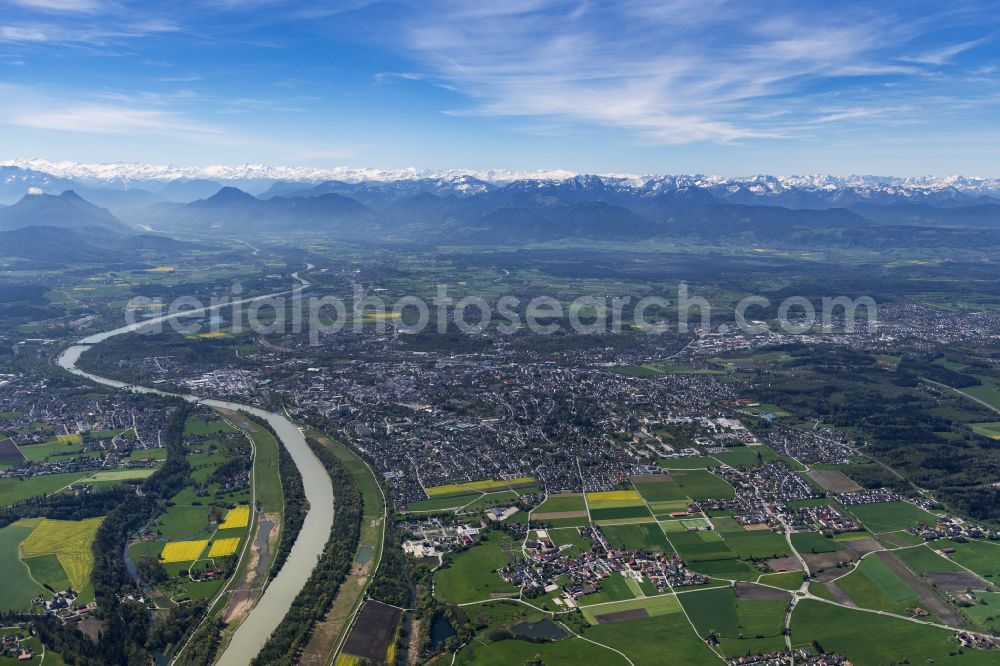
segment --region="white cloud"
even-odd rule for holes
[[[106,3],[99,0],[9,0],[10,4],[30,9],[52,12],[89,13],[93,13],[105,8]]]
[[[877,117],[893,114],[901,114],[910,110],[910,107],[888,107],[878,108],[859,107],[855,108],[833,109],[826,109],[822,110],[823,115],[817,116],[808,122],[818,124]]]
[[[172,22],[160,20],[150,20],[135,23],[116,25],[105,22],[91,24],[72,22],[66,25],[44,22],[25,22],[0,26],[0,41],[31,43],[45,43],[94,47],[103,45],[113,40],[137,38],[157,33],[180,31],[180,27]]]
[[[217,127],[194,120],[152,100],[110,96],[86,95],[66,90],[50,90],[0,82],[0,125],[63,132],[102,135],[139,135],[158,134],[220,139],[226,136],[225,132]]]
[[[914,56],[908,56],[901,59],[910,62],[940,66],[949,62],[956,56],[964,52],[982,45],[990,41],[993,37],[985,37],[979,39],[955,44]]]
[[[53,36],[52,30],[40,25],[7,25],[5,26],[0,26],[0,41],[25,42],[46,42],[51,40]]]
[[[176,133],[219,134],[219,130],[185,119],[178,115],[162,111],[92,103],[82,103],[41,110],[35,109],[12,114],[5,123],[28,128],[99,134]]]
[[[929,30],[941,28],[872,9],[821,10],[797,4],[781,5],[766,13],[748,4],[715,0],[629,0],[612,4],[541,0],[494,3],[457,4],[441,1],[420,4],[420,9],[399,18],[400,30],[389,30],[395,47],[402,33],[405,47],[419,63],[422,79],[458,92],[471,100],[468,105],[446,111],[454,115],[483,115],[606,125],[634,131],[642,140],[669,144],[702,141],[729,142],[757,138],[791,137],[808,125],[860,119],[901,109],[886,87],[872,88],[866,82],[876,76],[927,80],[928,66],[979,44],[974,41],[903,62],[897,55]],[[824,95],[824,82],[834,80],[846,113],[825,113],[812,103],[814,97]]]

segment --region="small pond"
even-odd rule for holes
[[[456,631],[447,619],[442,615],[435,615],[431,623],[430,632],[431,645],[433,650],[438,650],[443,649],[444,643],[450,637],[456,635]]]
[[[536,640],[547,640],[551,641],[560,640],[568,636],[567,632],[553,620],[547,618],[534,622],[521,622],[511,627],[510,631],[513,636],[517,638]]]

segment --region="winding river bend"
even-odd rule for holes
[[[61,353],[56,362],[71,373],[110,387],[181,398],[191,402],[238,411],[243,410],[267,421],[285,446],[301,473],[306,497],[310,507],[301,530],[281,571],[268,586],[256,605],[237,630],[217,663],[221,666],[246,666],[257,654],[287,613],[295,597],[307,582],[330,536],[333,522],[333,490],[331,480],[324,467],[309,448],[301,431],[282,414],[263,410],[253,406],[193,395],[171,393],[129,384],[83,371],[76,366],[81,355],[91,346],[120,335],[141,330],[172,319],[207,314],[227,307],[290,294],[295,298],[308,283],[296,273],[292,275],[301,285],[290,291],[233,301],[223,304],[155,318],[84,338]]]

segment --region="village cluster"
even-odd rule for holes
[[[575,608],[582,597],[600,591],[602,581],[617,574],[634,580],[638,583],[648,579],[659,591],[680,587],[708,583],[708,577],[687,569],[678,555],[622,549],[611,546],[599,526],[591,525],[578,529],[581,536],[592,543],[592,548],[579,552],[558,546],[551,540],[545,529],[529,529],[524,545],[525,558],[498,571],[500,577],[520,588],[528,597],[561,591],[553,602],[567,608]]]
[[[53,386],[45,380],[13,378],[0,387],[0,412],[6,415],[0,434],[0,458],[6,464],[0,470],[0,478],[22,478],[76,474],[82,479],[93,473],[156,468],[162,458],[162,431],[168,415],[166,407],[150,407],[142,398],[126,393],[94,393],[78,387]]]

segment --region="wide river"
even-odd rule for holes
[[[292,602],[309,578],[330,536],[333,522],[333,490],[330,478],[322,464],[309,448],[301,431],[282,414],[263,410],[252,406],[193,395],[170,393],[129,384],[85,372],[77,367],[78,359],[90,346],[123,334],[136,331],[173,318],[203,315],[236,304],[249,303],[269,296],[243,299],[212,307],[159,317],[87,337],[62,352],[57,361],[59,365],[70,372],[107,386],[141,392],[182,398],[188,401],[233,410],[242,410],[266,420],[276,432],[297,466],[302,476],[305,494],[310,507],[301,530],[281,571],[268,586],[257,604],[236,631],[233,638],[217,663],[221,666],[246,666],[255,657],[289,610]],[[308,283],[294,274],[304,288]]]

